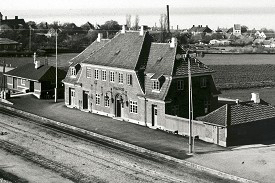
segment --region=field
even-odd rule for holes
[[[224,90],[227,89],[243,89],[247,88],[264,87],[270,87],[275,86],[275,65],[209,65],[211,66],[208,66],[216,71],[213,75],[215,82],[217,87]]]

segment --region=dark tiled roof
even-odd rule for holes
[[[177,46],[174,48],[170,48],[170,44],[168,43],[152,43],[151,46],[148,61],[145,72],[148,73],[154,73],[158,75],[172,75],[176,52],[176,48]]]
[[[5,74],[5,75],[9,75],[17,77],[29,79],[39,81],[55,81],[55,74],[56,70],[55,67],[42,65],[42,66],[37,69],[35,69],[35,67],[33,63],[29,63],[29,64],[24,65],[16,68],[6,73]],[[65,71],[58,69],[58,78],[62,79],[64,78],[66,74]]]
[[[199,33],[206,32],[212,32],[212,31],[209,27],[205,26],[207,27],[198,26],[194,26],[188,30],[191,32],[201,32]]]
[[[0,44],[20,44],[18,42],[11,40],[7,38],[0,38]]]
[[[193,58],[189,58],[191,59],[191,74],[198,74],[209,73],[213,73],[214,71],[214,70],[210,68],[201,62],[197,59]],[[174,75],[175,76],[181,76],[188,75],[188,62],[184,59],[180,59],[175,62]]]
[[[227,126],[227,111],[226,113],[228,106],[229,105],[223,105],[223,106],[219,108],[205,116],[199,117],[196,119],[203,121],[214,124],[223,126]]]
[[[275,107],[261,100],[261,102],[260,103],[248,102],[242,102],[238,104],[227,104],[212,112],[205,116],[197,118],[200,120],[214,124],[222,125],[226,126],[231,125],[235,125],[247,123],[273,118],[275,118]]]
[[[19,26],[22,26],[26,28],[27,27],[25,22],[24,19],[9,19],[5,20],[2,20],[1,23],[3,25],[5,24],[14,29],[15,27],[16,29],[19,28]]]
[[[95,41],[91,44],[83,51],[75,57],[70,60],[69,62],[73,63],[71,65],[71,66],[75,65],[79,63],[80,63],[86,59],[91,55],[97,51],[101,48],[109,41],[111,40],[107,39],[101,39],[101,41],[99,42]]]
[[[138,62],[140,53],[143,45],[144,40],[146,33],[142,36],[140,36],[139,32],[127,32],[123,34],[121,33],[120,33],[113,38],[112,40],[105,44],[103,48],[99,50],[86,59],[83,63],[88,63],[92,64],[112,67],[128,69],[135,69]]]

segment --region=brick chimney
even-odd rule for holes
[[[126,25],[122,25],[122,27],[121,34],[125,34],[126,30]]]
[[[251,96],[251,101],[253,101],[255,103],[260,103],[260,100],[259,93],[253,93],[255,92],[251,93],[252,98]]]
[[[101,42],[102,37],[103,39],[103,34],[102,33],[98,33],[97,42]]]
[[[171,39],[170,48],[175,48],[177,43],[177,38],[173,37]]]
[[[144,26],[142,25],[140,29],[140,36],[143,36],[144,34]]]

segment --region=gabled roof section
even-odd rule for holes
[[[176,54],[177,46],[176,46],[173,48],[170,47],[170,43],[152,43],[151,46],[148,61],[145,73],[154,73],[155,77],[157,77],[163,75],[169,75],[171,76],[173,72],[173,68]]]
[[[55,68],[51,66],[43,65],[37,69],[35,69],[35,65],[33,63],[29,63],[29,64],[24,65],[16,68],[10,71],[5,73],[5,75],[8,75],[17,77],[22,78],[39,81],[47,81],[51,80],[55,81]],[[64,78],[66,74],[65,72],[59,69],[58,70],[58,78]]]
[[[197,117],[198,120],[206,122],[217,125],[223,126],[227,126],[227,112],[228,104],[227,104],[206,115],[201,117]]]
[[[203,74],[207,73],[209,74],[214,72],[214,70],[210,68],[201,62],[196,58],[190,58],[191,64],[191,74]],[[185,59],[178,59],[180,60],[176,60],[174,69],[174,73],[173,76],[184,76],[188,75],[188,61]]]
[[[75,57],[70,60],[71,66],[72,66],[76,65],[80,63],[86,59],[94,53],[103,47],[106,43],[110,41],[110,39],[101,39],[100,42],[95,41],[91,44],[83,51]]]
[[[127,32],[125,33],[120,33],[117,35],[96,52],[87,58],[86,59],[83,63],[105,66],[120,68],[129,69],[134,70],[135,69],[139,59],[140,53],[141,52],[144,40],[147,33],[146,33],[142,36],[141,37],[139,32]]]
[[[254,103],[253,101],[230,104],[227,104],[221,107],[205,116],[201,117],[198,117],[199,120],[218,125],[222,125],[225,126],[243,124],[273,118],[275,119],[275,107],[262,100],[261,99],[260,103]]]

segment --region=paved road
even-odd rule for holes
[[[16,150],[17,154],[30,161],[40,164],[40,166],[60,174],[69,181],[80,182],[232,182],[195,170],[185,166],[160,160],[158,161],[142,157],[104,146],[82,140],[41,127],[34,124],[30,124],[27,120],[9,116],[0,113],[0,132],[8,132],[0,137],[2,143],[1,147],[12,153]],[[29,174],[24,174],[22,178],[29,180]]]

